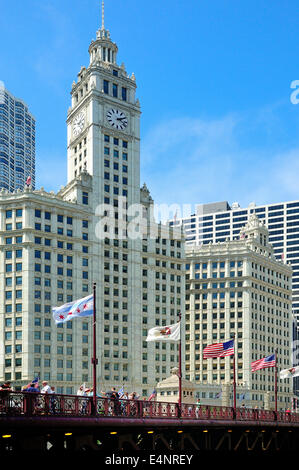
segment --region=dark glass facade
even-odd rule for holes
[[[35,189],[35,120],[29,111],[27,106],[23,101],[16,98],[12,95],[0,84],[0,187],[11,192],[24,188],[27,178],[31,176],[31,186]]]

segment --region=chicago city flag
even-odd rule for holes
[[[56,324],[64,322],[71,320],[76,317],[83,317],[88,316],[93,314],[93,295],[89,295],[89,296],[63,305],[59,307],[52,308],[53,315],[54,321],[55,319]]]
[[[148,335],[146,339],[146,341],[176,341],[180,340],[180,322],[168,326],[156,327],[153,328],[148,331]]]

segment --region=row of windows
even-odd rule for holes
[[[23,228],[22,223],[23,222],[16,222],[15,225],[15,230],[21,230]],[[11,223],[7,223],[5,227],[6,231],[10,231],[13,230],[13,224]]]
[[[73,256],[68,255],[64,255],[59,253],[57,255],[57,262],[61,262],[62,263],[66,260],[67,265],[68,264],[72,264],[73,262]],[[51,252],[45,252],[47,251],[43,252],[44,258],[46,260],[50,260],[51,258]],[[43,253],[39,250],[35,250],[35,258],[41,258]],[[88,258],[82,258],[82,266],[88,266]],[[15,253],[16,253],[16,257],[18,257],[17,254],[23,250],[16,250]],[[8,254],[12,254],[12,252],[10,251],[6,251],[6,255]]]
[[[64,232],[64,228],[62,227],[57,227],[57,234],[60,235],[64,235],[64,234],[69,237],[72,237],[73,235],[73,230],[71,229],[67,229],[65,234]],[[44,224],[44,231],[48,233],[51,233],[51,226],[46,224],[45,226]],[[40,223],[35,223],[35,230],[40,231],[42,230],[42,227]],[[88,233],[83,232],[82,235],[82,239],[84,240],[88,240]],[[11,230],[12,228],[8,229],[6,230]]]
[[[213,262],[209,263],[209,264],[212,268],[213,269],[217,269],[218,267],[223,268],[225,268],[226,265],[230,267],[239,267],[243,266],[243,262],[241,261],[231,261],[226,263],[224,262]],[[209,268],[208,267],[208,263],[195,263],[194,265],[194,269],[197,270],[201,269],[199,268],[205,269]],[[190,270],[190,265],[189,263],[185,265],[186,270]]]
[[[71,216],[65,216],[61,214],[57,214],[57,221],[58,223],[62,223],[66,222],[68,225],[72,225],[73,223],[73,217]],[[49,220],[51,220],[52,216],[51,212],[45,211],[43,214],[44,215],[44,219]],[[35,209],[35,216],[36,218],[40,218],[42,217],[42,211],[39,209]],[[88,228],[88,220],[82,220],[82,227],[87,228]]]
[[[115,195],[119,195],[120,193],[120,189],[117,187],[113,187],[113,194]],[[104,191],[108,193],[110,192],[110,185],[106,184],[104,186]],[[122,196],[126,197],[128,196],[128,192],[127,189],[122,189]],[[106,197],[104,199],[104,203],[107,204],[109,204],[110,199]]]
[[[235,282],[236,281],[230,281],[232,282],[208,283],[195,284],[193,289],[206,289],[210,288],[217,289],[221,289],[227,287],[233,288],[238,287],[242,287],[243,285],[243,281],[239,281]],[[188,283],[186,286],[186,290],[190,289],[190,285]],[[200,294],[195,294],[195,299],[197,295],[199,295]]]
[[[119,87],[118,84],[114,83],[111,84],[109,81],[104,79],[103,82],[103,90],[105,94],[112,94],[113,97],[118,98],[122,97],[120,98],[124,101],[127,101],[127,88],[123,87]],[[121,89],[121,92],[118,90]]]
[[[66,269],[62,267],[57,267],[56,274],[60,276],[64,276],[65,275],[68,277],[72,277],[73,275],[73,269],[69,269],[69,268]],[[35,268],[35,272],[42,272],[42,265],[37,263],[35,263],[34,270]],[[51,273],[51,266],[49,265],[45,265],[44,268],[44,273]],[[88,271],[82,271],[82,279],[88,279]],[[10,271],[5,271],[8,272]]]
[[[117,175],[114,174],[113,177],[113,182],[118,183],[122,182],[123,185],[128,185],[128,178],[126,177],[122,177],[122,179]],[[106,180],[110,180],[110,173],[106,172],[104,174],[104,179]],[[106,189],[105,190],[106,192]]]
[[[243,304],[242,302],[219,302],[215,303],[213,302],[211,306],[212,309],[223,309],[228,308],[233,309],[238,308],[242,308]],[[203,303],[200,307],[200,304],[195,304],[195,309],[200,310],[200,309],[205,310],[209,309],[207,303]],[[190,305],[188,304],[186,304],[186,310],[190,310]]]
[[[13,210],[11,209],[7,210],[6,211],[6,218],[8,219],[13,217]],[[22,217],[23,213],[23,210],[21,209],[16,209],[15,212],[15,216],[18,217]]]
[[[73,243],[61,241],[62,240],[57,240],[57,248],[63,249],[65,248],[68,250],[73,250]],[[51,246],[52,242],[51,244],[52,240],[50,239],[44,239],[44,242],[45,246]],[[82,245],[82,252],[84,253],[88,253],[89,249],[89,247],[88,246]],[[40,237],[35,237],[35,244],[42,244],[42,238]]]
[[[105,156],[109,156],[110,154],[110,148],[105,146],[104,149],[104,154]],[[113,157],[115,158],[119,158],[119,154],[120,154],[118,149],[114,149],[113,152]],[[122,158],[124,161],[128,161],[128,153],[126,152],[122,152]],[[115,163],[117,163],[116,161]]]
[[[211,277],[214,279],[227,277],[225,272],[224,271],[220,271],[219,275],[217,272],[213,272]],[[195,273],[194,275],[194,279],[207,279],[209,278],[207,273],[202,273],[200,276],[200,273]],[[242,275],[242,271],[237,271],[237,275],[235,271],[230,271],[228,274],[229,277],[241,277]],[[188,280],[190,279],[190,275],[188,274],[186,274],[186,279]]]
[[[128,147],[128,142],[124,140],[120,140],[119,138],[113,137],[106,134],[104,136],[104,142],[108,143],[113,142],[113,145],[118,146],[120,145],[120,142],[122,142],[122,147],[127,149]]]

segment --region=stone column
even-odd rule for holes
[[[227,407],[231,406],[230,405],[230,384],[226,383],[227,384],[222,384],[222,406]]]
[[[270,393],[268,392],[266,392],[264,396],[264,408],[265,410],[269,410],[271,409],[270,402]]]

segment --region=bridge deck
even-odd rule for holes
[[[216,406],[194,405],[184,404],[180,407],[175,403],[129,400],[115,400],[97,397],[96,406],[92,397],[58,395],[46,395],[34,393],[10,392],[0,392],[0,454],[25,453],[31,452],[52,453],[82,451],[98,452],[103,456],[128,451],[130,456],[135,452],[192,452],[194,456],[213,450],[228,452],[269,453],[297,451],[299,443],[299,414],[291,413]]]
[[[28,425],[29,422],[40,422],[39,426],[48,425],[50,421],[57,426],[71,422],[73,426],[100,426],[111,426],[115,425],[122,426],[195,426],[220,425],[239,426],[243,423],[244,425],[281,426],[299,426],[299,413],[277,412],[259,409],[250,409],[200,405],[192,404],[182,404],[181,408],[175,403],[132,400],[115,400],[107,398],[97,398],[95,408],[92,397],[53,394],[49,395],[19,392],[0,392],[0,426],[12,423],[19,426]]]

